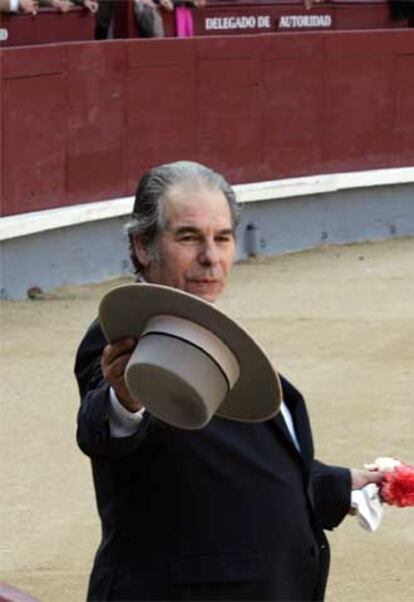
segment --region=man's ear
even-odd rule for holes
[[[150,259],[148,250],[139,237],[135,235],[132,238],[132,245],[134,253],[138,261],[144,268],[148,267],[150,263]]]

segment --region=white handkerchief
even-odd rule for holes
[[[361,489],[352,491],[351,498],[351,507],[356,509],[358,522],[361,527],[371,532],[376,531],[382,519],[383,511],[379,495],[379,489],[377,485],[372,482]]]

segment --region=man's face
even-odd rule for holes
[[[156,256],[152,258],[135,243],[135,251],[145,268],[144,275],[149,282],[171,286],[198,296],[213,303],[222,292],[226,284],[235,256],[235,240],[228,203],[224,195],[221,191],[202,188],[191,191],[181,188],[175,188],[165,200],[164,213],[165,227],[158,240]]]

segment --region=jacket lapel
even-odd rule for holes
[[[281,411],[274,417],[273,422],[275,426],[276,426],[280,436],[282,437],[287,445],[297,451],[296,447],[293,441],[290,433],[283,416]]]
[[[282,376],[281,381],[284,400],[291,414],[296,434],[300,448],[300,453],[296,448],[281,412],[274,418],[274,423],[279,433],[284,439],[294,453],[298,455],[309,470],[313,459],[313,444],[309,420],[305,404],[302,395]]]

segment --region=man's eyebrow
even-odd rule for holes
[[[175,235],[190,234],[202,234],[202,230],[194,226],[190,225],[182,225],[177,227],[171,230]],[[231,228],[224,228],[215,233],[222,236],[229,235],[234,235],[234,229],[230,227]]]
[[[219,230],[217,234],[224,236],[226,235],[230,235],[234,236],[235,231],[234,230],[234,229],[230,227],[231,228],[225,228],[221,230]]]
[[[196,233],[200,233],[200,229],[194,226],[188,225],[180,225],[182,226],[178,226],[172,230],[175,234]]]

